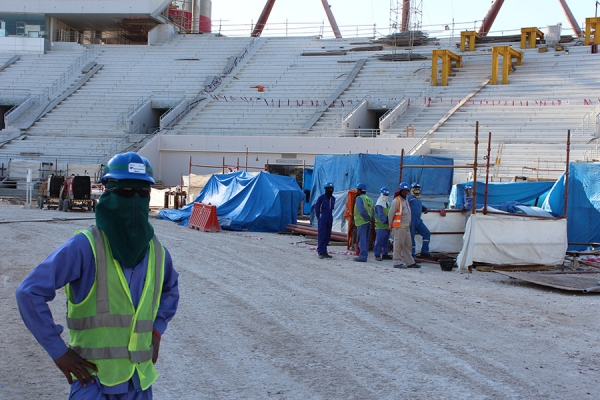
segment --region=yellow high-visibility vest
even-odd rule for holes
[[[153,351],[152,342],[153,324],[158,311],[164,276],[165,250],[155,236],[150,242],[146,278],[138,307],[134,308],[128,284],[118,261],[113,258],[108,241],[104,234],[98,227],[94,226],[89,230],[77,231],[84,234],[90,242],[96,262],[96,276],[89,294],[80,304],[73,303],[74,298],[70,284],[65,287],[68,302],[67,323],[70,339],[70,347],[83,358],[93,363],[98,367],[98,372],[89,370],[103,385],[112,386],[128,381],[137,370],[142,390],[148,389],[157,378],[158,374],[152,362]]]

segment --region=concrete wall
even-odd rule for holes
[[[133,1],[113,0],[79,0],[75,2],[71,0],[21,0],[19,1],[6,1],[2,2],[2,12],[9,13],[27,13],[50,14],[62,14],[60,13],[72,14],[76,13],[81,14],[152,14],[158,9],[163,9],[172,2],[169,0],[137,0]]]
[[[265,164],[284,164],[293,163],[314,165],[315,155],[359,153],[400,155],[403,148],[406,153],[420,140],[415,138],[376,138],[276,137],[238,136],[158,135],[138,152],[150,160],[153,166],[155,179],[167,186],[179,185],[180,175],[188,175],[190,156],[193,164],[206,166],[208,167],[194,167],[191,171],[195,174],[221,173],[224,156],[226,165],[231,166],[242,165],[246,165],[246,154],[248,154],[248,166],[264,168]],[[295,158],[285,160],[286,156]],[[248,171],[257,171],[255,168]]]
[[[0,52],[5,52],[17,54],[45,54],[49,49],[51,42],[43,38],[33,38],[18,36],[11,36],[9,37],[0,37]]]
[[[158,25],[148,33],[148,45],[153,45],[159,42],[164,42],[168,40],[175,32],[173,26],[169,25]]]

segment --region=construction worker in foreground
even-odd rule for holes
[[[131,152],[114,156],[107,164],[103,172],[102,181],[106,188],[95,209],[96,225],[78,232],[34,269],[17,288],[16,295],[20,314],[25,324],[64,374],[71,386],[69,399],[152,399],[152,383],[159,377],[155,367],[161,338],[178,307],[178,274],[173,267],[170,254],[155,237],[153,228],[148,220],[151,185],[155,183],[150,162],[137,154]],[[70,341],[68,347],[60,337],[63,327],[54,323],[47,301],[54,299],[56,290],[64,286],[67,299],[67,324]]]
[[[356,187],[358,194],[355,204],[354,211],[354,219],[357,231],[357,239],[359,250],[360,251],[353,261],[362,262],[366,262],[368,257],[369,245],[369,237],[371,229],[371,223],[374,219],[374,208],[373,201],[366,195],[367,187],[365,183],[359,183]]]
[[[332,258],[327,249],[331,238],[333,219],[333,210],[335,206],[335,197],[333,196],[334,188],[333,182],[328,182],[324,185],[325,193],[319,196],[315,205],[315,215],[318,221],[318,241],[317,252],[320,259],[328,259]]]
[[[380,190],[380,196],[377,201],[375,207],[375,225],[376,237],[374,247],[374,253],[376,261],[381,261],[385,259],[392,259],[392,257],[388,255],[389,249],[389,241],[390,231],[388,228],[388,214],[390,206],[389,200],[388,202],[390,190],[386,187],[382,187]]]
[[[411,194],[407,196],[411,211],[411,224],[410,228],[412,247],[412,257],[416,258],[416,253],[415,236],[417,232],[422,238],[422,244],[420,254],[421,257],[426,258],[430,258],[429,249],[430,239],[431,235],[429,230],[421,218],[422,213],[427,213],[428,209],[423,204],[420,198],[421,191],[421,187],[418,182],[414,182],[411,186]]]
[[[393,242],[393,264],[394,268],[421,268],[420,264],[417,264],[412,256],[412,246],[410,234],[411,212],[407,197],[410,189],[407,183],[402,182],[396,191],[388,213],[388,218],[389,228],[392,232]]]

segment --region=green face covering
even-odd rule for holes
[[[96,207],[96,224],[106,235],[110,244],[113,257],[128,267],[134,267],[143,260],[150,242],[154,235],[153,227],[148,221],[150,196],[141,197],[137,194],[130,197],[125,197],[111,191],[111,189],[132,188],[130,189],[150,188],[150,184],[144,181],[136,180],[109,181],[106,185],[106,191],[102,194]]]

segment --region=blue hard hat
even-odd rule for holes
[[[410,189],[407,183],[405,182],[403,182],[399,184],[398,188],[401,190],[410,190]]]
[[[421,187],[419,183],[418,182],[414,182],[411,184],[411,188],[419,188]]]
[[[326,183],[324,187],[325,188],[334,188],[334,186],[333,182],[330,181]]]
[[[121,154],[117,154],[109,160],[104,168],[101,181],[104,185],[109,179],[122,180],[126,180],[128,179],[145,181],[154,184],[153,173],[152,167],[149,161],[145,158],[134,152],[128,152]]]
[[[381,194],[385,195],[389,195],[390,192],[388,188],[386,187],[382,187],[380,190]]]
[[[362,190],[366,191],[367,189],[367,187],[365,183],[361,183],[357,184],[356,188]]]
[[[473,188],[472,185],[468,184],[466,185],[465,185],[464,189],[467,190],[467,189],[471,189]]]

